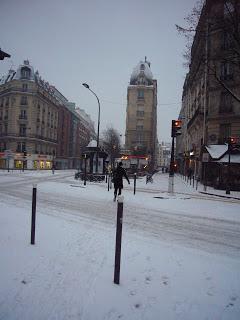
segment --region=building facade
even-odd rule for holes
[[[162,170],[164,173],[170,167],[171,149],[171,143],[167,143],[163,142],[159,145],[158,151],[159,149],[158,156],[158,167],[163,169]]]
[[[154,80],[150,67],[150,63],[145,59],[145,61],[140,61],[138,65],[134,69],[132,73],[127,91],[126,127],[125,144],[126,149],[130,150],[132,154],[144,156],[149,158],[149,164],[152,169],[156,168],[157,164],[157,80]]]
[[[226,152],[225,144],[227,143],[230,136],[240,138],[240,40],[239,32],[240,22],[240,2],[234,0],[230,1],[220,0],[207,0],[204,5],[201,14],[194,39],[191,51],[191,61],[188,74],[186,76],[183,89],[182,102],[182,106],[179,117],[183,121],[182,130],[182,135],[177,138],[177,150],[176,154],[180,166],[180,170],[185,174],[190,166],[196,175],[210,185],[218,186],[220,180],[225,181],[225,185],[228,178],[226,164],[220,160]],[[213,146],[222,146],[222,152],[217,159],[209,150],[217,149]]]
[[[89,131],[89,141],[84,142],[86,146],[89,142],[92,134],[92,122],[89,128],[79,114],[77,114],[73,107],[69,107],[69,102],[55,87],[50,85],[40,77],[38,71],[35,72],[27,59],[16,71],[10,70],[7,76],[3,76],[0,80],[0,168],[29,169],[51,169],[54,163],[57,168],[77,168],[81,157],[81,128],[84,122],[86,131]]]

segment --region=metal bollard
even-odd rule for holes
[[[32,213],[31,230],[31,244],[34,245],[35,243],[35,230],[36,214],[36,200],[37,188],[37,184],[33,184],[32,199]]]
[[[137,173],[134,173],[134,196],[136,192],[136,183]]]
[[[121,252],[121,248],[122,234],[122,230],[123,210],[123,203],[124,197],[122,196],[118,196],[118,201],[117,216],[116,235],[115,257],[114,277],[114,282],[115,284],[119,284],[120,278],[120,272]]]

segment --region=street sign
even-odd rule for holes
[[[202,156],[202,162],[209,162],[209,153],[203,153]]]

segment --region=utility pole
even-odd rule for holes
[[[202,144],[202,153],[203,155],[203,150],[206,144],[206,115],[208,107],[208,79],[209,59],[209,20],[207,17],[206,22],[207,26],[206,27],[205,47],[205,57],[204,76],[204,99],[203,122],[203,130],[202,137],[203,135]],[[204,181],[204,191],[206,191],[206,163],[201,160],[202,166],[202,177]]]
[[[237,144],[238,137],[229,137],[227,142],[228,144],[228,164],[227,171],[226,188],[226,194],[230,194],[230,190],[231,172],[230,170],[231,166],[231,151],[234,150]]]

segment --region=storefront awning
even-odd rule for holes
[[[223,145],[212,145],[206,146],[206,148],[212,159],[218,159],[225,154],[228,149],[228,145],[226,144]]]
[[[240,154],[231,154],[230,157],[230,163],[240,163]],[[227,153],[226,155],[225,155],[219,160],[214,161],[212,162],[224,163],[228,163],[229,159],[229,157]]]

